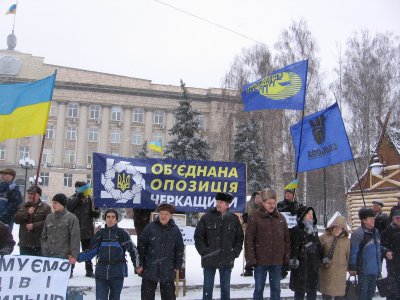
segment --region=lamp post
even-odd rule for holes
[[[29,182],[32,184],[30,185],[34,185],[36,180],[36,175],[32,176],[34,177],[29,177]],[[43,181],[41,177],[39,177],[38,180],[39,185],[41,182],[42,184],[42,180]]]
[[[28,169],[32,169],[36,164],[35,161],[34,161],[28,157],[23,158],[25,159],[21,159],[20,158],[19,163],[24,170],[25,168],[25,175],[24,192],[24,196],[23,198],[25,202],[26,192],[26,187],[27,177]]]
[[[373,175],[381,175],[383,172],[384,165],[383,165],[381,156],[377,153],[373,153],[371,158],[370,161],[370,170]]]

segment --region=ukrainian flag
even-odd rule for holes
[[[0,84],[0,141],[15,138],[44,134],[46,130],[48,115],[52,98],[56,75],[56,71],[54,74],[44,79],[37,81],[12,84]]]
[[[162,147],[160,142],[158,141],[154,141],[150,143],[149,146],[150,149],[156,152],[162,153],[163,149],[163,147]]]
[[[16,14],[16,10],[17,6],[18,5],[14,4],[7,10],[6,15],[11,14]]]
[[[297,189],[298,185],[298,179],[295,179],[295,180],[291,182],[284,187],[284,189]]]

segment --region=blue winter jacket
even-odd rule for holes
[[[135,268],[139,266],[139,257],[137,249],[131,239],[130,235],[124,230],[115,225],[108,228],[107,226],[96,233],[91,242],[91,248],[88,250],[79,254],[78,262],[86,261],[90,260],[97,255],[97,260],[95,274],[95,278],[110,280],[108,279],[116,278],[127,277],[127,265],[125,257],[125,252],[127,251]]]
[[[12,182],[13,183],[0,182],[0,221],[12,227],[14,220],[14,216],[18,209],[18,207],[22,202],[22,198],[21,194],[19,190],[19,186]]]
[[[352,271],[357,271],[358,274],[367,275],[379,275],[381,271],[381,249],[380,236],[378,230],[374,228],[370,230],[361,225],[351,236],[350,244],[351,250],[350,248],[349,270]]]

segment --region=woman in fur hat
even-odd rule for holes
[[[291,269],[289,288],[295,292],[294,297],[295,300],[303,300],[307,293],[307,300],[315,300],[317,291],[319,268],[322,257],[322,252],[321,245],[319,240],[317,226],[316,228],[317,220],[313,207],[300,207],[297,212],[297,217],[298,225],[293,228],[290,232],[291,250],[291,258],[289,262],[289,266]]]
[[[320,238],[320,240],[323,252],[323,262],[320,268],[320,283],[319,290],[322,294],[323,300],[329,300],[333,299],[337,300],[344,299],[346,284],[346,274],[348,266],[348,262],[350,253],[350,241],[345,218],[342,216],[337,216],[330,226],[325,229],[325,233]]]

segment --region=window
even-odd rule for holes
[[[47,125],[45,138],[48,139],[53,139],[55,138],[55,134],[54,125],[55,124],[49,123]]]
[[[154,124],[159,125],[163,125],[164,123],[164,112],[160,111],[155,111],[154,114]]]
[[[110,155],[117,156],[119,156],[119,152],[110,152]]]
[[[29,146],[20,146],[19,149],[19,159],[26,159],[24,158],[29,157]]]
[[[142,131],[138,128],[134,129],[134,130],[132,134],[132,144],[137,145],[141,145],[143,143],[142,140]]]
[[[135,110],[134,108],[133,115],[133,121],[137,123],[143,123],[144,119],[144,110],[141,108],[136,108]]]
[[[87,157],[87,164],[92,164],[93,160],[92,154],[88,154]]]
[[[96,120],[100,119],[100,105],[90,105],[90,119],[92,119]]]
[[[98,142],[99,140],[99,129],[97,128],[89,128],[88,135],[88,141],[91,142]]]
[[[204,129],[205,128],[204,123],[204,116],[202,115],[198,115],[196,118],[199,124],[199,128],[202,129]]]
[[[4,160],[5,158],[5,147],[4,145],[0,145],[0,160]]]
[[[40,177],[42,180],[41,184],[40,182],[39,184],[43,186],[49,186],[49,172],[40,172]]]
[[[49,114],[50,117],[56,117],[57,112],[57,108],[55,103],[51,103]]]
[[[67,187],[72,187],[72,174],[66,173],[64,173],[64,186]]]
[[[112,109],[112,120],[115,121],[121,121],[121,107],[119,106],[113,106]]]
[[[42,158],[42,162],[45,163],[52,163],[53,161],[53,152],[51,148],[45,148],[43,149]]]
[[[153,141],[158,141],[161,145],[162,147],[163,145],[163,133],[158,131],[156,131],[155,133],[154,131],[153,137]]]
[[[77,131],[76,127],[67,126],[69,127],[67,127],[66,138],[68,140],[76,140],[77,138]]]
[[[92,184],[92,175],[91,174],[87,174],[87,181],[86,179],[87,183],[89,183],[91,186]]]
[[[68,106],[68,117],[71,118],[77,118],[78,116],[78,109],[79,107],[77,103],[69,103]]]
[[[40,197],[40,198],[42,202],[48,203],[49,199],[49,196],[41,194],[43,195]]]
[[[120,143],[120,131],[117,129],[113,129],[112,131],[111,129],[110,136],[110,143]]]
[[[68,164],[74,164],[75,162],[75,150],[67,149],[66,149],[64,153],[64,162]]]

